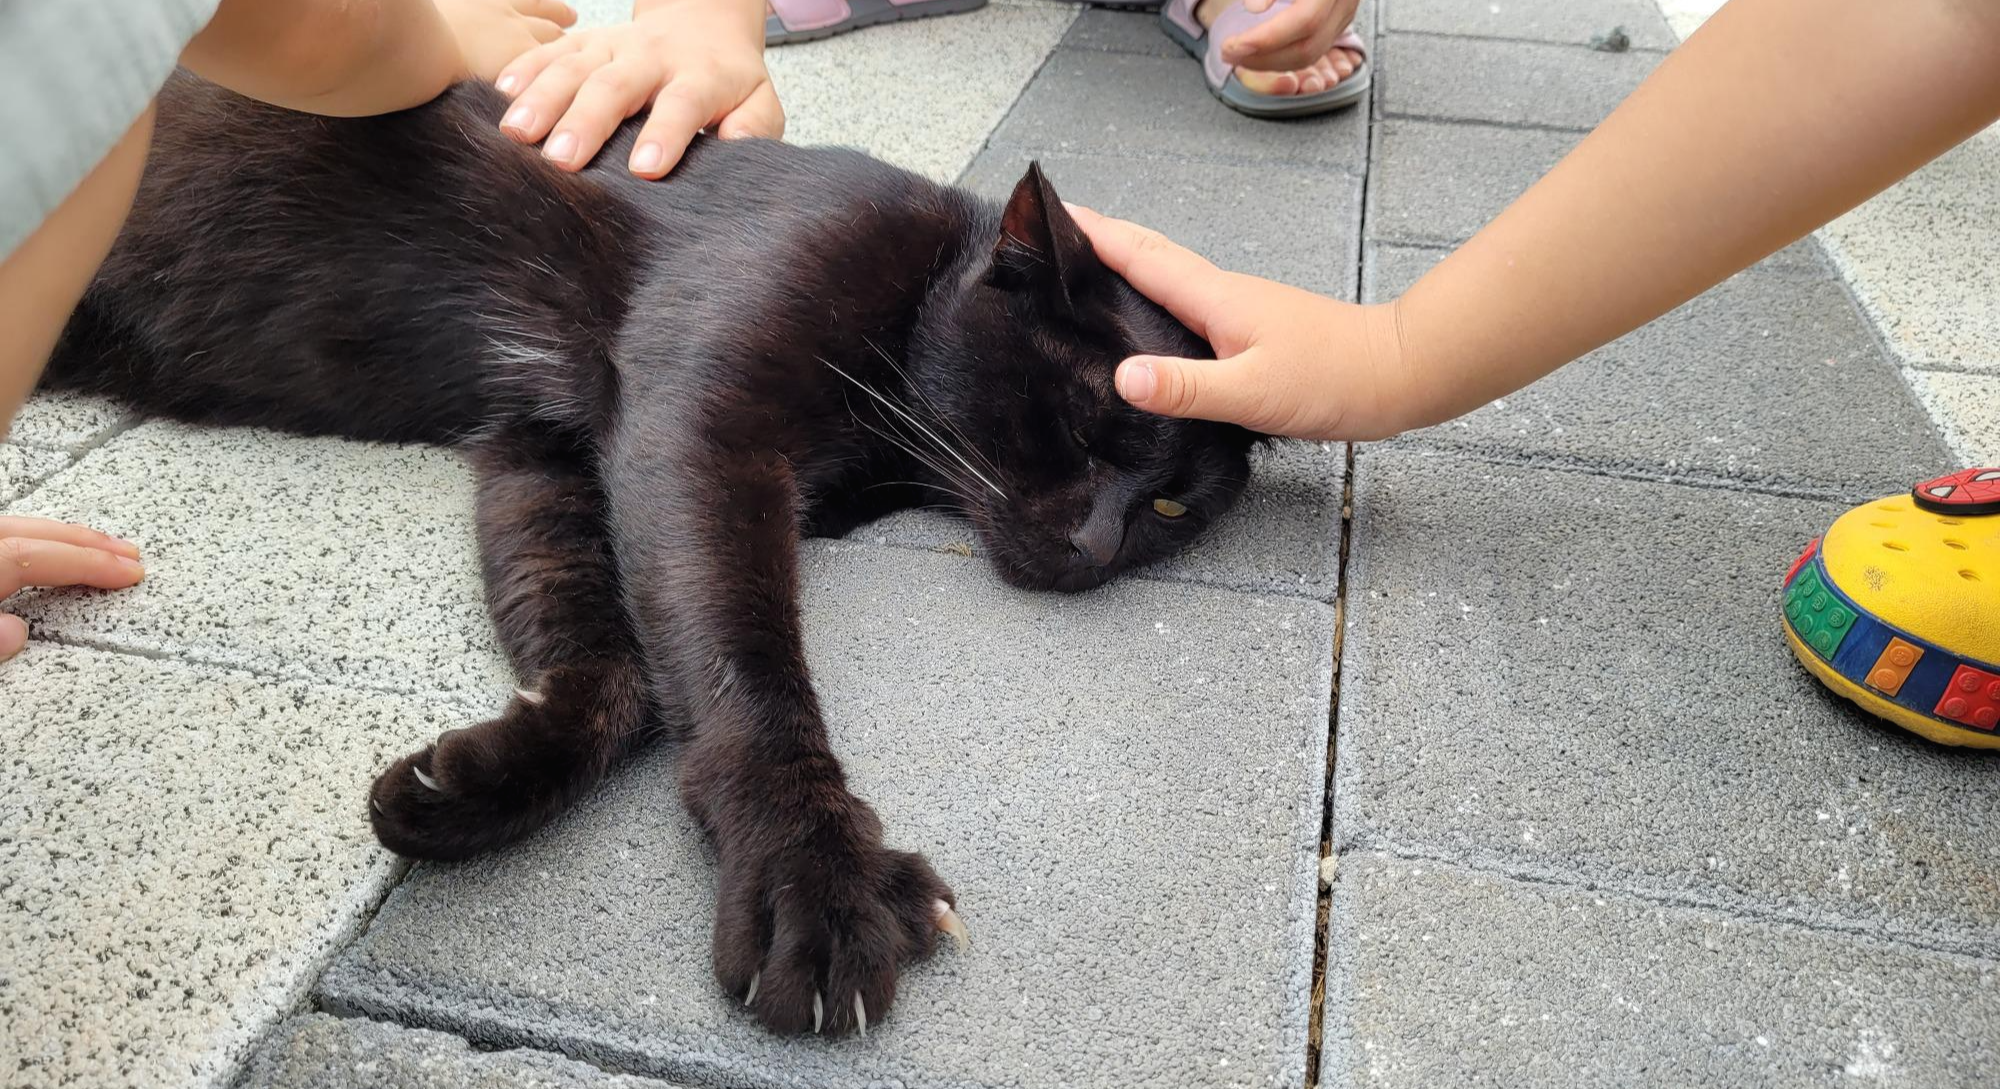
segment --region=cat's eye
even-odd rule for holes
[[[1186,506],[1173,500],[1165,498],[1158,498],[1153,501],[1153,509],[1159,514],[1168,518],[1180,518],[1188,512]]]

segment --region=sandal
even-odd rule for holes
[[[766,46],[779,45],[822,39],[873,25],[931,16],[968,12],[985,6],[988,0],[769,0],[772,11],[766,19]]]
[[[1261,94],[1250,90],[1236,76],[1235,66],[1221,60],[1221,42],[1255,27],[1288,7],[1292,0],[1277,0],[1266,12],[1252,14],[1237,0],[1221,13],[1212,27],[1204,28],[1195,16],[1196,0],[1170,0],[1161,8],[1160,21],[1166,35],[1203,63],[1204,76],[1211,92],[1227,106],[1246,115],[1263,118],[1298,118],[1325,113],[1355,103],[1367,92],[1372,72],[1363,41],[1351,28],[1330,47],[1354,51],[1363,55],[1362,65],[1332,88],[1313,94],[1285,95]]]

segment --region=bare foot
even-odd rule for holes
[[[1253,93],[1280,96],[1316,94],[1334,87],[1354,73],[1362,65],[1363,55],[1355,50],[1335,48],[1308,67],[1299,70],[1271,72],[1239,68],[1235,74],[1246,88]],[[1234,0],[1200,0],[1196,8],[1196,17],[1203,27],[1209,27]]]

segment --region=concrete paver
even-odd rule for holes
[[[1882,945],[1850,937],[1632,900],[1610,892],[1519,882],[1431,863],[1397,861],[1367,852],[1344,856],[1334,889],[1321,1084],[1377,1087],[1512,1084],[1546,1087],[1719,1085],[1753,1087],[1883,1084],[1937,1087],[1986,1085],[2000,1056],[2000,963]]]
[[[960,182],[994,199],[1005,199],[1031,159],[1038,159],[1063,199],[1153,227],[1228,269],[1276,279],[1338,298],[1351,299],[1355,291],[1361,181],[1336,171],[1271,164],[1253,166],[1149,160],[1103,155],[1077,155],[1001,147],[982,152]],[[1283,232],[1272,230],[1271,215],[1280,208],[1295,229]]]
[[[220,1086],[264,1030],[305,994],[326,958],[353,935],[397,868],[375,843],[364,818],[361,787],[386,760],[458,720],[449,707],[431,701],[282,682],[79,648],[32,642],[21,658],[0,672],[0,899],[0,1055],[7,1056],[5,1082],[12,1087]]]
[[[1188,55],[1161,31],[1156,14],[1146,12],[1129,12],[1086,6],[1061,42],[1063,48],[1139,54],[1170,58],[1183,58]]]
[[[1464,0],[1387,0],[1382,17],[1382,28],[1391,31],[1416,31],[1488,38],[1584,44],[1616,27],[1622,27],[1635,47],[1654,49],[1670,48],[1677,43],[1652,0],[1592,0],[1587,5],[1571,0],[1503,0],[1486,4]]]
[[[493,1052],[475,1051],[460,1037],[369,1021],[314,1014],[296,1017],[280,1026],[252,1059],[236,1089],[496,1089],[672,1089],[669,1083],[628,1075],[610,1074],[586,1064],[541,1052],[521,1050]]]
[[[1341,851],[1379,849],[1901,939],[1936,949],[2000,955],[2000,782],[1993,757],[1934,745],[1869,718],[1823,689],[1793,661],[1780,633],[1777,588],[1791,561],[1846,505],[1483,464],[1441,454],[1377,448],[1357,462],[1334,807],[1334,832]]]
[[[1454,243],[1469,238],[1565,155],[1580,137],[1572,132],[1512,129],[1465,123],[1388,119],[1377,124],[1375,150],[1369,178],[1368,238],[1377,240]]]
[[[814,545],[803,579],[809,658],[852,786],[876,805],[893,844],[924,851],[957,892],[974,944],[904,973],[895,1009],[862,1040],[786,1040],[766,1034],[714,985],[709,968],[711,862],[677,800],[669,753],[648,754],[555,828],[495,858],[455,867],[422,867],[393,895],[368,933],[326,975],[321,997],[332,1008],[458,1032],[483,1045],[547,1047],[611,1067],[705,1085],[923,1085],[1298,1084],[1304,1069],[1333,610],[1317,603],[1131,580],[1079,598],[1017,593],[965,560],[860,544]]]
[[[9,503],[30,491],[45,479],[67,465],[71,459],[60,451],[10,444],[0,443],[0,504]]]
[[[1986,208],[1898,199],[1892,190],[1823,228],[1820,235],[1833,259],[1855,286],[1857,297],[1882,330],[1892,350],[1903,362],[1917,366],[1942,366],[2000,373],[2000,272],[1991,256],[2000,250],[2000,195]]]
[[[1365,106],[1280,125],[1241,116],[1214,99],[1206,90],[1195,62],[1184,54],[1178,58],[1058,48],[1050,57],[990,139],[995,147],[1256,165],[1299,164],[1341,169],[1359,177],[1365,166],[1368,139]]]
[[[1665,55],[1654,51],[1600,52],[1582,46],[1390,33],[1381,40],[1378,98],[1382,115],[1427,117],[1587,130],[1601,122]]]
[[[74,520],[136,542],[146,554],[147,581],[114,595],[71,590],[28,592],[14,605],[45,636],[152,654],[171,654],[254,672],[411,692],[507,693],[513,681],[493,642],[474,556],[470,474],[456,456],[443,450],[280,437],[266,432],[149,423],[120,435],[11,509],[15,513]]]
[[[1927,419],[1838,282],[1755,268],[1539,382],[1439,427],[1412,434],[1405,440],[1490,455],[1854,496],[1858,499],[1899,490],[1932,475],[1946,454]],[[1371,247],[1368,289],[1374,299],[1394,297],[1444,255],[1443,249]]]
[[[1909,375],[1920,401],[1939,424],[1957,461],[1961,466],[2000,465],[2000,376],[1919,371],[1909,371]]]

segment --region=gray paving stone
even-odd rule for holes
[[[276,1030],[250,1062],[235,1089],[487,1089],[504,1086],[513,1089],[671,1089],[670,1083],[629,1075],[617,1075],[559,1056],[530,1050],[474,1051],[461,1037],[364,1020],[308,1014],[287,1021]]]
[[[1446,246],[1471,237],[1566,155],[1581,135],[1558,131],[1513,129],[1487,125],[1390,119],[1381,123],[1375,166],[1368,181],[1368,239]],[[1827,266],[1814,239],[1809,237],[1784,248],[1761,263],[1766,266],[1824,275]]]
[[[1544,174],[1581,139],[1577,134],[1556,131],[1511,129],[1472,124],[1390,119],[1378,124],[1377,145],[1369,180],[1368,232],[1370,239],[1455,242],[1469,238]]]
[[[1949,454],[1838,281],[1759,269],[1739,275],[1684,306],[1530,386],[1458,419],[1406,437],[1410,441],[1506,457],[1608,467],[1862,498],[1900,490],[1933,474]],[[1393,297],[1442,257],[1442,250],[1378,247],[1371,254],[1369,285],[1374,298]]]
[[[1226,268],[1275,279],[1348,300],[1355,292],[1360,181],[1337,172],[1272,164],[1257,167],[1153,161],[1117,157],[1036,152],[1018,148],[990,148],[974,161],[961,183],[996,199],[1005,199],[1031,159],[1039,159],[1063,198],[1153,227]]]
[[[262,431],[149,423],[120,435],[13,507],[14,512],[75,521],[132,540],[146,552],[147,579],[137,587],[111,594],[75,589],[27,592],[12,605],[44,635],[153,654],[170,654],[253,672],[406,692],[506,693],[513,681],[493,642],[475,559],[469,473],[456,456],[441,450],[286,437]]]
[[[365,785],[390,758],[460,721],[464,713],[430,700],[335,689],[33,641],[19,658],[0,666],[0,1039],[8,1087],[222,1086],[263,1032],[304,996],[325,960],[359,929],[399,868],[376,844],[364,816]]]
[[[1166,562],[1133,573],[1131,577],[1206,584],[1244,591],[1293,595],[1331,601],[1337,592],[1340,519],[1346,472],[1344,445],[1288,442],[1255,455],[1251,484],[1236,509],[1215,526],[1189,551]],[[856,531],[853,538],[960,554],[982,555],[983,550],[962,519],[931,513],[904,512]]]
[[[1254,119],[1237,114],[1208,94],[1197,63],[1184,55],[1178,58],[1060,49],[1053,53],[991,138],[992,146],[1245,164],[1290,163],[1339,168],[1357,176],[1363,172],[1367,153],[1366,103],[1318,118],[1283,122]]]
[[[0,504],[9,504],[28,493],[49,476],[69,464],[70,458],[60,451],[4,443],[0,443]]]
[[[2000,1058],[2000,964],[1862,941],[1789,926],[1773,926],[1595,892],[1525,883],[1426,863],[1395,862],[1366,853],[1343,856],[1334,891],[1320,1083],[1327,1086],[1422,1087],[1505,1084],[1543,1087],[1686,1086],[1780,1087],[1885,1084],[1933,1087],[1990,1085]]]
[[[1083,9],[1061,42],[1063,48],[1104,52],[1129,53],[1170,58],[1185,58],[1188,54],[1163,34],[1156,13],[1127,11],[1092,7]]]
[[[538,1046],[618,1069],[706,1085],[1298,1085],[1303,1078],[1331,661],[1331,608],[1312,602],[1130,580],[1082,597],[1017,593],[965,559],[830,542],[810,547],[803,580],[809,658],[853,787],[874,802],[894,844],[923,851],[955,888],[974,943],[904,973],[895,1009],[862,1040],[778,1039],[759,1030],[709,974],[712,862],[677,800],[669,753],[647,754],[559,825],[504,855],[455,867],[420,867],[321,984],[326,1007],[449,1030],[485,1046]]]
[[[1577,46],[1392,33],[1380,42],[1376,93],[1384,116],[1404,115],[1589,130],[1610,114],[1664,56],[1653,52],[1606,53]]]
[[[1669,49],[1679,43],[1652,0],[1594,0],[1586,5],[1572,0],[1502,0],[1490,3],[1477,0],[1386,0],[1381,27],[1391,31],[1420,31],[1484,37],[1584,44],[1616,27],[1623,27],[1635,47]]]
[[[1992,956],[2000,947],[2000,782],[1994,757],[1937,746],[1874,720],[1822,690],[1792,658],[1779,631],[1778,582],[1800,549],[1846,510],[1845,505],[1484,464],[1439,453],[1367,448],[1357,463],[1333,821],[1342,851],[1376,848],[1893,938],[1932,948]]]
[[[77,453],[123,423],[128,415],[121,407],[105,399],[62,393],[41,393],[30,399],[13,421],[10,432],[4,437],[11,443]]]

